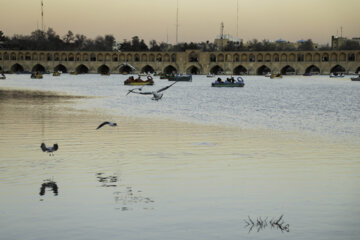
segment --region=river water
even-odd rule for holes
[[[127,76],[73,75],[63,74],[59,77],[44,75],[43,79],[30,79],[29,75],[7,75],[7,79],[0,83],[0,235],[4,239],[191,239],[358,239],[360,218],[360,85],[349,78],[334,79],[324,76],[309,77],[295,76],[273,79],[257,76],[246,76],[244,88],[210,88],[212,79],[195,75],[192,82],[179,82],[167,90],[160,101],[154,101],[147,95],[126,94],[131,87],[122,85]],[[51,145],[58,142],[59,148],[52,157],[40,150],[41,141]],[[155,85],[143,87],[143,91],[151,91],[169,85],[168,81],[155,78]],[[108,126],[94,130],[104,120],[117,122],[117,127]],[[253,221],[266,219],[267,225],[248,226],[249,216]],[[281,218],[282,228],[269,222]]]

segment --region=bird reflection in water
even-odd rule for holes
[[[39,194],[40,196],[44,196],[46,192],[46,189],[50,189],[54,194],[54,196],[57,196],[58,194],[58,188],[57,184],[53,180],[47,179],[48,180],[44,180],[44,184],[43,182],[40,189],[40,193]]]
[[[102,187],[116,187],[116,191],[113,192],[114,200],[116,205],[115,209],[123,211],[134,210],[135,207],[139,207],[145,210],[152,210],[154,207],[148,205],[155,202],[151,198],[142,196],[141,190],[135,190],[130,186],[124,186],[123,184],[119,185],[119,177],[115,175],[107,175],[103,173],[98,173],[96,174],[98,182],[100,182]]]
[[[111,175],[107,176],[103,173],[97,173],[97,178],[100,183],[102,183],[101,187],[115,187],[117,186],[118,178],[116,175]]]
[[[141,194],[142,190],[134,190],[132,187],[128,186],[122,186],[124,187],[120,187],[119,191],[115,191],[114,193],[114,197],[115,203],[120,205],[122,207],[116,207],[117,210],[127,211],[128,210],[133,210],[132,206],[133,207],[138,206],[144,209],[145,210],[150,210],[154,209],[153,207],[148,204],[151,204],[155,202],[155,201],[148,197],[146,197]]]

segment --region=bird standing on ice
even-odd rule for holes
[[[58,144],[55,143],[52,147],[46,147],[45,143],[42,143],[41,146],[40,146],[43,152],[48,152],[51,156],[51,152],[52,154],[53,152],[58,150]]]
[[[112,127],[117,126],[117,124],[112,122],[106,121],[102,123],[95,129],[97,130],[105,125],[114,126]]]

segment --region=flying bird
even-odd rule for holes
[[[117,126],[117,124],[112,122],[106,121],[102,123],[96,128],[96,130],[104,126],[105,125],[114,126],[112,127]]]
[[[130,94],[131,93],[137,93],[133,91],[139,90],[137,91],[142,91],[142,89],[144,87],[139,87],[141,88],[136,88],[128,90],[128,93],[126,95]]]
[[[43,152],[47,152],[51,154],[52,153],[55,151],[57,151],[59,147],[58,148],[58,144],[55,143],[52,147],[46,147],[45,143],[42,143],[41,146],[40,146]]]
[[[176,81],[170,85],[167,86],[155,91],[147,92],[141,92],[142,88],[138,89],[133,89],[129,90],[128,94],[131,93],[141,94],[146,95],[153,95],[152,100],[156,100],[157,101],[161,99],[163,95],[163,93],[160,93],[166,90],[172,86],[176,83],[178,82]],[[139,90],[137,91],[134,90]]]

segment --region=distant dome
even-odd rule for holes
[[[296,42],[300,43],[305,43],[307,41],[302,39]]]
[[[277,42],[287,42],[287,41],[281,38],[277,40],[275,41]]]

